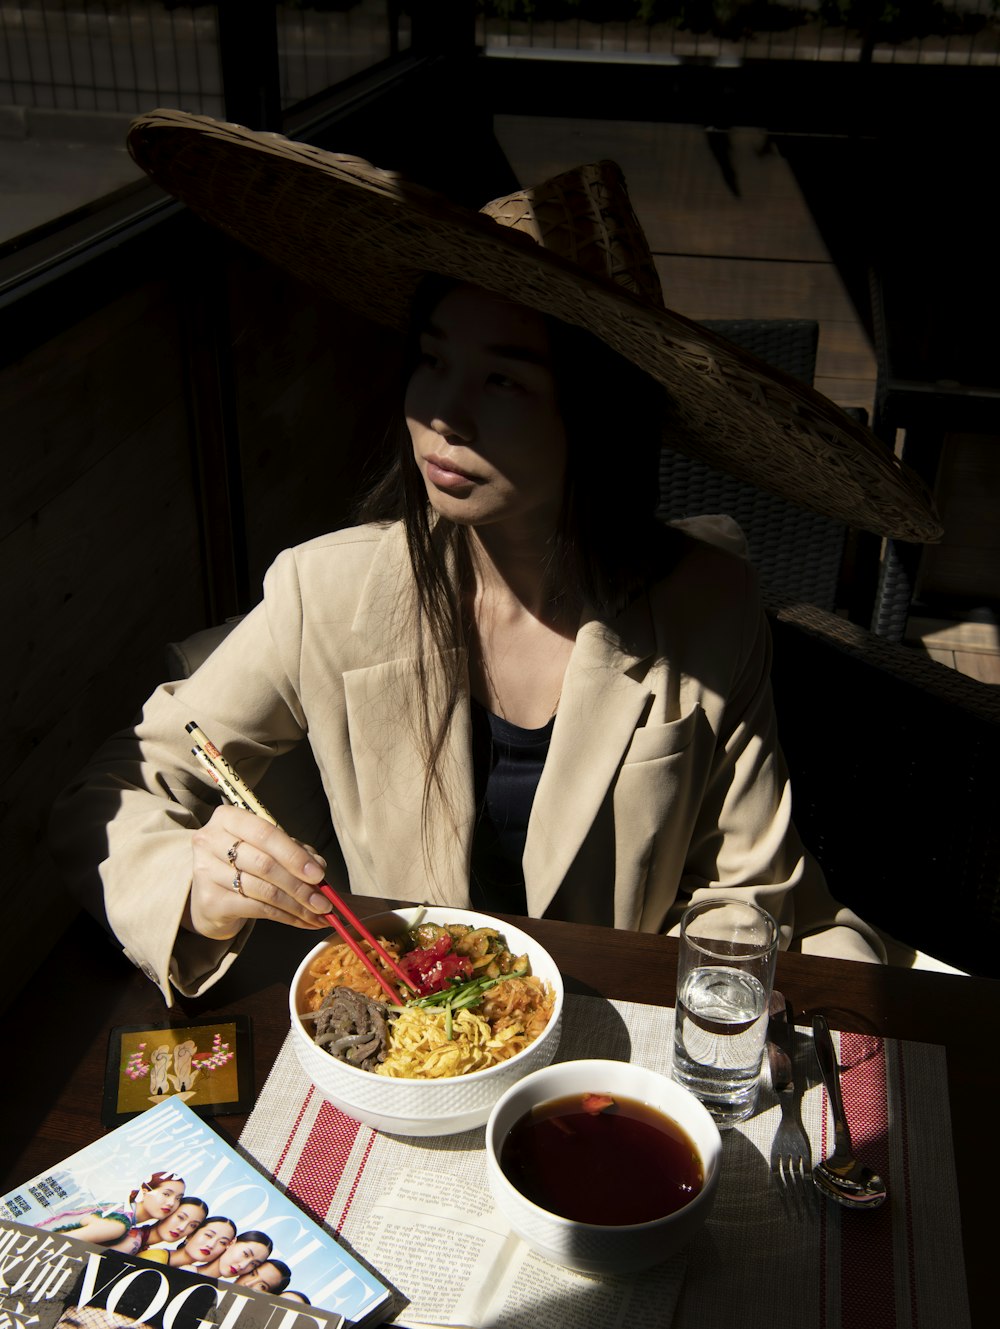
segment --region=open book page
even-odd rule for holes
[[[669,1325],[683,1280],[686,1259],[682,1254],[643,1275],[626,1278],[597,1278],[564,1269],[535,1254],[513,1233],[482,1185],[436,1171],[411,1169],[372,1205],[354,1235],[366,1250],[377,1251],[381,1270],[391,1280],[404,1285],[411,1302],[394,1323],[413,1329],[434,1326],[460,1326],[469,1329],[522,1329],[529,1321],[534,1329],[562,1329],[568,1323],[601,1329],[645,1323]]]
[[[374,1204],[357,1234],[370,1248],[384,1253],[387,1278],[404,1286],[411,1302],[396,1322],[407,1325],[482,1325],[490,1288],[507,1265],[511,1243],[508,1226],[480,1187],[427,1170],[408,1172]]]

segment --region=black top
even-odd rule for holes
[[[525,729],[487,711],[483,705],[472,698],[472,746],[477,816],[472,845],[471,892],[472,908],[483,911],[527,915],[527,907],[522,862],[530,811],[551,740],[554,717],[540,729]]]

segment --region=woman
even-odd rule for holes
[[[696,537],[654,523],[656,456],[664,438],[742,473],[758,464],[767,483],[843,519],[924,539],[936,520],[890,456],[822,398],[783,379],[663,309],[653,263],[616,167],[600,162],[470,215],[361,163],[180,113],[158,112],[135,123],[130,147],[142,166],[200,212],[353,306],[411,331],[400,450],[361,513],[363,524],[283,553],[267,575],[263,600],[190,680],[158,690],[135,729],[109,746],[54,818],[57,851],[86,894],[84,827],[100,827],[103,900],[126,953],[169,992],[199,993],[231,964],[257,917],[322,929],[324,859],[250,813],[221,805],[190,757],[184,725],[195,718],[253,786],[272,757],[308,737],[330,805],[342,860],[329,870],[333,885],[352,892],[657,930],[674,929],[687,902],[718,888],[756,899],[778,917],[783,945],[871,960],[883,957],[878,937],[833,900],[795,835],[768,683],[769,643],[752,573],[741,559]],[[267,188],[266,206],[239,209],[200,182],[236,175],[244,198]],[[303,171],[312,172],[310,209],[296,193]],[[586,273],[563,256],[597,263]],[[287,190],[272,184],[288,168]]]
[[[167,1251],[164,1247],[152,1248],[148,1245],[142,1252],[145,1258],[155,1263],[166,1263],[173,1267],[180,1267],[209,1265],[218,1260],[237,1238],[236,1225],[227,1217],[214,1215],[206,1217],[177,1249]]]
[[[83,1211],[65,1212],[36,1225],[53,1231],[70,1233],[78,1239],[104,1245],[119,1242],[117,1249],[133,1252],[139,1248],[140,1237],[129,1235],[146,1223],[163,1221],[177,1211],[184,1194],[184,1180],[176,1174],[161,1171],[155,1173],[129,1194],[126,1204],[99,1206]]]
[[[172,1246],[185,1241],[201,1225],[207,1220],[208,1206],[199,1197],[185,1196],[183,1201],[172,1214],[156,1222],[133,1228],[122,1241],[113,1245],[110,1249],[133,1253],[143,1252],[149,1247]]]
[[[242,1275],[236,1279],[236,1285],[258,1291],[276,1295],[284,1293],[291,1278],[292,1271],[288,1265],[278,1259],[267,1259],[252,1271]],[[292,1298],[300,1294],[291,1293]]]
[[[211,1278],[233,1280],[254,1270],[266,1260],[273,1248],[272,1240],[262,1231],[252,1230],[239,1234],[215,1259],[194,1265],[194,1271]]]

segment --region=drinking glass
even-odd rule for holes
[[[752,1115],[756,1102],[767,1028],[768,1009],[777,951],[778,929],[772,916],[752,902],[723,898],[705,900],[687,909],[681,921],[672,1077],[699,1098],[721,1127],[732,1125]]]

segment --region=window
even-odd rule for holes
[[[276,4],[258,0],[234,0],[232,5],[162,0],[23,0],[0,10],[0,252],[90,205],[144,178],[125,150],[126,125],[135,114],[163,105],[225,119],[228,108],[247,104],[239,96],[239,83],[269,81],[281,112],[408,48],[409,27],[395,0],[290,0]]]

